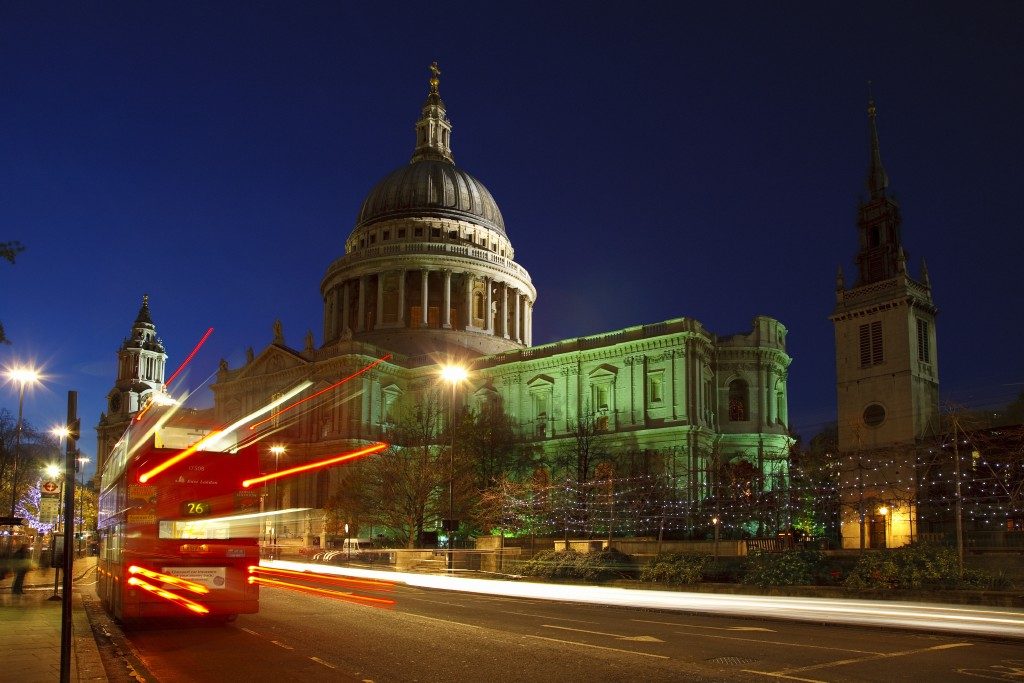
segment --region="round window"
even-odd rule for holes
[[[884,407],[879,404],[871,404],[865,408],[863,415],[864,424],[870,427],[876,427],[884,422],[886,415]]]

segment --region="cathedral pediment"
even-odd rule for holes
[[[309,362],[302,357],[299,352],[277,344],[271,344],[242,369],[239,378],[245,378],[271,374],[290,369],[309,366]]]

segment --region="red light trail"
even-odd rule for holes
[[[336,456],[323,460],[294,467],[277,472],[246,480],[241,483],[244,488],[278,478],[347,461],[382,451],[388,448],[390,444],[381,442],[371,446],[355,451]]]
[[[189,355],[184,360],[178,368],[165,383],[165,388],[170,386],[171,384],[178,375],[188,364],[207,340],[214,330],[214,328],[210,327]]]
[[[135,586],[175,604],[198,614],[208,614],[210,610],[206,606],[179,595],[170,592],[164,589],[149,583],[135,576],[131,576],[126,583],[130,586]]]
[[[260,426],[277,418],[283,413],[301,404],[325,393],[358,376],[366,372],[381,363],[391,358],[391,354],[387,354],[356,372],[321,390],[307,397],[297,401],[282,409],[270,417],[249,426],[249,430],[253,430]]]
[[[145,577],[156,580],[175,587],[184,589],[197,594],[209,594],[209,588],[203,585],[171,575],[165,574],[134,565],[128,568],[128,573],[133,575],[138,574]]]
[[[270,567],[249,566],[248,570],[250,574],[258,573],[271,575],[286,578],[300,579],[355,589],[389,591],[394,587],[394,583],[369,579],[360,579],[349,577],[317,573],[312,571],[299,571]]]
[[[342,593],[335,591],[285,582],[257,576],[249,576],[248,583],[288,589],[320,596],[327,597],[365,606],[380,607],[389,607],[394,605],[396,601],[385,598],[378,598],[358,595],[353,593]]]
[[[139,483],[145,483],[153,477],[196,452],[205,444],[210,441],[218,438],[223,434],[219,431],[212,431],[188,448],[139,476]]]

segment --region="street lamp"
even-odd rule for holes
[[[21,437],[23,426],[23,402],[26,385],[33,385],[39,382],[40,376],[36,369],[23,366],[8,369],[7,374],[9,381],[19,384],[18,417],[15,436],[15,444],[11,482],[11,497],[10,516],[14,518],[17,498],[17,482]],[[10,538],[13,539],[13,526]]]
[[[455,528],[453,496],[454,480],[454,464],[455,434],[454,411],[456,391],[459,385],[467,379],[469,373],[465,367],[453,364],[443,366],[441,370],[441,378],[450,385],[452,390],[449,408],[449,427],[451,434],[449,485],[448,547],[449,551],[447,564],[449,570],[454,569],[454,562],[453,547]]]
[[[279,470],[279,458],[286,450],[285,446],[281,445],[274,445],[269,449],[275,458],[275,475]],[[279,508],[278,499],[278,484],[276,476],[274,482],[272,505],[272,509],[275,513]],[[276,546],[277,537],[276,526],[279,520],[275,517],[271,517],[271,545]]]
[[[49,464],[45,469],[47,476],[54,480],[60,477],[60,491],[58,501],[56,522],[52,533],[50,551],[50,566],[54,568],[54,584],[53,593],[48,600],[55,601],[62,599],[58,594],[60,567],[56,560],[57,539],[61,524],[61,510],[64,497],[64,472],[62,467],[56,464]],[[57,427],[50,432],[59,438],[61,444],[70,431],[65,427]]]
[[[86,457],[78,457],[77,460],[79,464],[79,521],[78,556],[82,557],[82,544],[85,528],[84,505],[84,473],[85,465],[91,461]]]

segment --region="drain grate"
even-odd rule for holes
[[[733,656],[724,656],[705,660],[711,663],[729,665],[743,665],[757,662],[759,660],[749,658]]]

